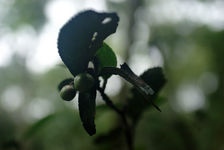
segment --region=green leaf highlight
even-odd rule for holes
[[[101,72],[102,68],[107,67],[116,67],[117,65],[117,59],[115,54],[111,47],[110,47],[105,43],[103,43],[103,45],[97,52],[95,58],[95,62],[97,66],[97,71],[100,72]],[[111,75],[105,74],[101,75],[105,78],[107,78]]]

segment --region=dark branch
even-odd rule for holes
[[[104,92],[107,84],[108,79],[104,79],[102,89],[103,87],[103,90]]]
[[[123,64],[122,66],[121,64],[121,68],[111,67],[104,67],[102,70],[102,74],[107,73],[115,75],[118,75],[122,77],[127,81],[134,85],[136,88],[145,98],[147,100],[159,111],[161,112],[160,108],[156,105],[150,100],[150,95],[151,97],[154,93],[153,89],[147,84],[139,77],[133,73],[133,71],[129,68],[127,64]]]
[[[103,88],[99,87],[97,89],[100,93],[102,97],[106,104],[118,114],[121,118],[125,128],[125,134],[128,145],[129,150],[133,150],[133,138],[130,126],[129,126],[124,112],[116,107],[110,99],[105,93]]]

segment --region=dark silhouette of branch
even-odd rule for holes
[[[131,69],[130,69],[126,63],[125,62],[122,66],[121,64],[121,68],[111,67],[104,67],[102,70],[102,74],[107,73],[113,74],[114,75],[118,75],[122,77],[127,81],[134,85],[139,92],[154,106],[157,110],[161,112],[160,108],[150,100],[150,95],[151,97],[154,93],[154,90],[146,83],[139,77],[133,73]]]
[[[106,94],[104,91],[104,89],[98,86],[97,90],[99,91],[103,99],[108,106],[112,109],[121,117],[125,130],[125,134],[127,142],[128,148],[129,150],[133,150],[133,138],[131,129],[127,121],[127,119],[124,112],[116,107],[110,99]]]

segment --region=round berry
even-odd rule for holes
[[[87,92],[94,86],[94,82],[95,82],[93,77],[91,77],[93,76],[87,73],[82,73],[78,75],[74,78],[74,87],[77,91],[82,92]]]
[[[65,85],[60,91],[60,95],[63,100],[70,101],[75,97],[76,93],[76,91],[72,85]]]

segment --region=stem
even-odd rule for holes
[[[103,90],[104,92],[107,84],[108,79],[104,79],[102,88]]]
[[[99,87],[97,89],[100,93],[103,99],[108,106],[112,109],[121,117],[123,124],[125,128],[125,134],[127,142],[128,148],[129,150],[133,150],[133,138],[130,126],[128,124],[127,119],[124,112],[116,107],[110,99],[105,93],[103,88]]]
[[[156,105],[150,100],[150,96],[154,94],[154,92],[152,88],[147,84],[139,77],[133,73],[133,71],[129,68],[127,64],[123,63],[125,64],[121,65],[121,68],[111,67],[104,67],[102,70],[102,74],[107,73],[108,73],[121,76],[122,77],[127,81],[134,85],[136,88],[146,99],[147,100],[159,111],[161,112],[160,108]]]

